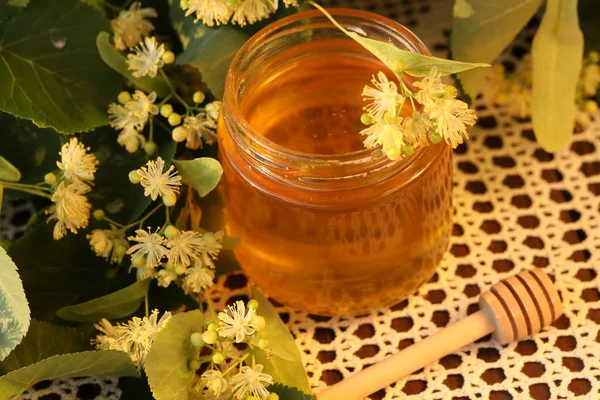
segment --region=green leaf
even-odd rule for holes
[[[479,67],[489,67],[489,65],[484,63],[469,63],[444,59],[436,57],[427,56],[400,49],[393,45],[388,43],[363,37],[354,32],[347,32],[347,34],[372,53],[392,70],[396,70],[398,61],[404,62],[404,72],[411,76],[420,77],[428,76],[431,69],[435,66],[442,75],[449,75]]]
[[[276,393],[279,397],[280,400],[317,400],[314,396],[304,393],[300,391],[296,388],[277,383],[272,385],[268,387],[269,392]]]
[[[42,129],[37,127],[30,121],[12,116],[6,113],[0,112],[0,154],[20,171],[22,175],[21,183],[36,184],[43,181],[45,174],[57,169],[56,163],[59,158],[58,153],[61,147],[61,135],[49,128]]]
[[[492,63],[513,40],[541,6],[544,0],[504,0],[500,1],[478,0],[467,0],[473,11],[470,16],[466,18],[459,15],[454,15],[451,40],[451,49],[452,57],[458,59],[470,62],[477,62]],[[482,88],[485,72],[481,70],[472,70],[458,75],[467,94],[474,99]]]
[[[100,32],[96,39],[96,45],[99,53],[103,61],[114,70],[131,81],[137,87],[147,92],[156,92],[159,97],[165,97],[170,93],[170,89],[167,83],[159,76],[155,78],[146,77],[138,78],[134,78],[126,62],[126,57],[114,47],[114,45],[110,43],[110,35],[106,32]]]
[[[554,152],[562,149],[569,141],[573,132],[576,109],[576,87],[581,69],[583,53],[583,36],[578,24],[577,1],[553,0],[548,0],[544,17],[532,44],[532,120],[534,131],[538,142],[547,152]]]
[[[18,182],[21,178],[21,174],[19,170],[4,157],[0,156],[0,181],[13,182]]]
[[[158,334],[146,358],[145,369],[153,395],[158,400],[187,400],[190,387],[195,375],[195,371],[190,371],[187,364],[191,358],[193,350],[189,344],[189,336],[195,332],[202,332],[204,319],[202,312],[198,310],[175,314]]]
[[[4,249],[0,247],[0,361],[4,359],[20,342],[26,333],[28,329],[30,321],[30,311],[21,280],[17,271],[17,267],[8,255]]]
[[[298,388],[304,392],[310,394],[311,390],[309,382],[301,359],[300,354],[293,337],[279,316],[276,310],[257,288],[253,288],[252,293],[252,298],[256,299],[259,303],[258,314],[264,317],[266,321],[266,326],[260,332],[260,337],[267,339],[270,343],[269,347],[266,351],[259,348],[256,352],[256,362],[264,365],[264,372],[270,374],[276,382],[289,386]]]
[[[0,365],[0,372],[3,374],[37,362],[43,359],[59,354],[77,352],[86,350],[90,347],[89,339],[75,328],[53,325],[45,322],[32,319],[31,324],[27,333],[23,340],[15,349]]]
[[[9,253],[13,260],[18,265],[23,285],[28,296],[32,317],[43,320],[50,320],[55,318],[55,312],[62,307],[83,302],[112,292],[126,286],[136,279],[133,275],[126,272],[116,275],[112,273],[106,261],[93,253],[84,234],[69,234],[61,240],[54,241],[52,237],[53,223],[41,223],[32,228],[11,247]]]
[[[120,222],[130,222],[137,219],[150,204],[152,199],[144,196],[142,185],[134,185],[129,181],[128,174],[131,170],[135,170],[147,163],[147,156],[144,151],[140,150],[133,154],[129,153],[117,143],[117,132],[108,127],[103,127],[83,136],[82,141],[89,147],[99,160],[98,169],[95,180],[95,188],[89,193],[88,198],[95,208],[103,208],[109,217]],[[176,143],[166,136],[161,140],[155,131],[155,140],[159,146],[157,154],[164,159],[166,163],[170,163],[176,149]]]
[[[202,158],[197,158],[193,160],[172,160],[183,179],[184,183],[194,188],[202,198],[209,193],[216,187],[221,177],[223,170],[219,162],[213,158],[206,157]]]
[[[58,310],[56,314],[60,318],[67,321],[78,322],[96,322],[103,318],[110,319],[117,319],[127,317],[131,315],[137,311],[148,292],[150,279],[136,282],[125,288],[105,296],[100,297],[80,304],[64,307]]]
[[[195,23],[193,16],[185,17],[185,12],[181,9],[179,0],[173,0],[170,7],[170,15],[174,26],[178,33],[184,48],[183,52],[177,56],[176,61],[179,65],[188,64],[198,69],[202,75],[202,79],[217,98],[223,98],[226,73],[233,58],[237,52],[250,36],[242,31],[229,25],[211,28],[199,23]]]
[[[27,6],[29,0],[0,0],[0,21],[5,20],[3,19],[9,18],[16,15],[21,12],[23,8]]]
[[[137,370],[132,364],[128,355],[124,352],[108,350],[110,351],[91,351],[53,356],[36,363],[12,372],[0,378],[0,400],[7,400],[12,396],[21,392],[38,382],[49,379],[62,378],[96,376],[100,377],[107,376],[137,376]]]
[[[107,104],[114,99],[121,87],[118,75],[103,63],[94,45],[98,31],[109,30],[108,22],[101,14],[77,0],[50,1],[42,0],[33,0],[21,13],[0,25],[0,104],[0,109],[19,117],[29,119],[41,127],[52,127],[63,134],[86,131],[108,123]]]

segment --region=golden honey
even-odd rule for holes
[[[413,156],[403,160],[390,161],[377,150],[364,150],[360,134],[363,102],[360,93],[373,74],[386,68],[357,44],[342,34],[317,12],[308,12],[284,19],[262,30],[242,48],[232,63],[227,80],[222,114],[218,129],[220,159],[225,171],[221,191],[226,206],[227,234],[243,240],[234,253],[248,276],[270,296],[287,305],[316,314],[332,315],[361,314],[402,300],[430,278],[447,247],[451,226],[451,149],[443,144],[417,150]],[[367,12],[340,9],[332,11],[336,19],[351,29],[359,29],[370,37],[396,42],[397,46],[423,53],[428,51],[413,34],[395,22]]]

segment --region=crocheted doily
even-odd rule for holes
[[[430,335],[476,310],[479,295],[495,282],[532,266],[544,268],[556,281],[565,306],[565,314],[552,327],[531,338],[502,347],[487,337],[373,395],[372,399],[545,399],[600,398],[600,374],[597,357],[600,352],[600,282],[595,265],[599,262],[600,232],[598,225],[600,206],[600,162],[594,153],[600,145],[600,124],[597,119],[586,131],[576,133],[570,147],[554,155],[546,153],[535,142],[530,121],[516,120],[484,97],[474,102],[479,118],[478,126],[470,131],[472,138],[455,151],[454,196],[455,215],[451,246],[433,278],[409,299],[389,308],[356,318],[336,318],[313,316],[281,306],[279,311],[295,337],[313,387],[318,391]],[[446,56],[451,14],[452,0],[327,0],[325,5],[367,9],[394,18],[414,31],[436,55]],[[81,382],[99,384],[98,398],[117,398],[116,380],[87,380],[57,381],[43,389],[43,394],[56,393],[69,400],[74,397]],[[228,300],[246,295],[246,278],[240,273],[221,278],[213,293],[222,307]],[[514,45],[502,57],[506,65],[516,65],[527,50],[534,30],[529,29],[519,36]],[[31,390],[23,398],[36,399],[41,395]],[[3,218],[19,213],[8,206]],[[0,227],[7,229],[4,219]]]

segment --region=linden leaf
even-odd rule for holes
[[[94,45],[97,33],[108,29],[108,22],[100,13],[76,0],[53,1],[32,0],[30,4],[16,16],[0,24],[0,109],[19,117],[29,119],[41,127],[52,127],[62,133],[72,133],[86,131],[108,123],[107,104],[115,98],[121,87],[121,83],[116,74],[103,63]]]
[[[258,347],[255,354],[256,362],[264,366],[264,373],[270,374],[276,382],[289,386],[298,388],[304,392],[310,394],[311,390],[304,366],[301,359],[300,354],[293,337],[279,316],[276,310],[258,289],[253,288],[251,296],[259,302],[258,315],[263,316],[266,322],[265,326],[260,332],[260,337],[269,340],[269,348],[263,350]],[[253,338],[256,342],[259,339]]]
[[[2,247],[0,247],[0,361],[4,359],[21,341],[28,329],[30,321],[30,311],[21,280],[17,271],[17,267]]]
[[[109,350],[105,351],[90,351],[52,356],[36,363],[11,372],[5,376],[0,377],[0,400],[8,400],[12,396],[21,392],[38,382],[49,379],[96,376],[100,377],[107,376],[117,377],[122,376],[137,376],[137,371],[127,354],[119,351]]]
[[[113,44],[110,43],[110,35],[106,32],[100,32],[96,39],[96,45],[99,53],[102,59],[107,65],[120,74],[131,81],[134,85],[147,92],[156,92],[159,97],[165,97],[170,93],[170,89],[166,81],[165,81],[160,77],[155,78],[145,77],[137,78],[133,77],[132,72],[128,68],[125,56],[115,48]]]
[[[216,159],[208,157],[198,158],[192,160],[172,160],[182,178],[184,183],[194,188],[202,198],[209,193],[216,187],[221,177],[223,170],[220,164]]]
[[[307,394],[302,392],[296,388],[287,386],[279,383],[268,386],[269,392],[277,394],[281,400],[316,400],[316,397]]]
[[[0,181],[13,182],[18,182],[21,178],[21,174],[19,170],[11,163],[7,159],[0,155]]]
[[[554,152],[562,149],[569,141],[573,132],[576,109],[576,88],[581,69],[584,43],[583,36],[578,24],[577,1],[548,0],[543,19],[532,44],[532,120],[534,131],[538,142],[547,152]]]
[[[5,374],[57,354],[70,353],[87,350],[90,345],[88,338],[75,328],[63,326],[53,325],[45,322],[32,319],[28,332],[22,341],[15,349],[0,365],[0,372]]]
[[[513,40],[541,6],[544,0],[504,0],[500,1],[478,0],[468,0],[468,4],[472,10],[467,17],[459,5],[459,14],[456,13],[457,4],[467,0],[457,0],[453,22],[451,41],[451,51],[453,58],[471,62],[477,62],[492,63]],[[482,88],[485,74],[484,70],[473,70],[457,74],[464,90],[473,100]]]
[[[103,318],[110,319],[115,319],[127,317],[133,314],[140,306],[148,291],[150,280],[145,280],[136,282],[125,288],[112,293],[80,304],[64,307],[60,309],[56,312],[57,316],[63,320],[75,322],[96,322]]]
[[[204,319],[202,312],[197,310],[175,314],[158,334],[146,358],[145,371],[154,397],[158,400],[188,400],[189,390],[196,373],[188,368],[188,363],[192,356],[193,351],[189,344],[189,336],[195,332],[202,332]]]

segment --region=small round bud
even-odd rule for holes
[[[165,228],[164,232],[164,236],[168,238],[168,239],[172,239],[178,235],[179,234],[179,230],[174,226],[173,225],[169,225]]]
[[[388,112],[387,111],[384,115],[384,120],[388,123],[393,123],[396,121],[397,117],[395,114],[391,114]]]
[[[393,71],[395,74],[400,74],[404,72],[405,68],[405,63],[401,60],[397,60],[395,65]]]
[[[177,199],[176,195],[172,193],[168,193],[168,194],[163,196],[162,198],[163,202],[166,207],[173,207],[176,203]]]
[[[131,183],[135,184],[139,184],[141,180],[141,176],[138,174],[137,170],[134,170],[130,171],[128,176]]]
[[[119,103],[124,105],[125,104],[129,102],[132,98],[130,93],[126,91],[121,91],[123,92],[120,92],[117,98]]]
[[[262,338],[261,338],[258,343],[258,345],[261,349],[265,349],[269,346],[270,342],[268,339]]]
[[[165,64],[172,64],[175,60],[175,56],[173,52],[171,51],[167,51],[163,54],[162,59]]]
[[[47,173],[44,177],[44,181],[49,185],[53,185],[56,181],[56,175],[53,173]]]
[[[199,348],[203,346],[205,342],[204,341],[202,337],[202,333],[198,332],[195,332],[190,335],[190,341],[193,346],[197,348]]]
[[[181,8],[185,10],[186,8],[187,10],[188,6],[189,0],[180,0],[180,4]]]
[[[255,316],[253,320],[252,326],[254,327],[256,331],[260,331],[261,330],[265,327],[266,323],[265,318],[261,316]]]
[[[180,124],[182,119],[181,115],[180,115],[176,113],[172,113],[168,118],[168,121],[171,126],[176,126]]]
[[[600,60],[600,53],[599,53],[596,51],[591,51],[590,53],[589,51],[588,57],[591,63],[598,63]]]
[[[218,365],[223,363],[225,360],[225,356],[221,353],[215,353],[212,358],[212,361],[216,364]]]
[[[160,108],[160,113],[163,117],[168,118],[173,112],[173,108],[171,104],[163,104]]]
[[[361,116],[361,122],[365,125],[371,125],[373,122],[373,120],[371,116],[367,113],[363,113]]]
[[[104,210],[100,209],[96,209],[95,211],[94,209],[93,215],[92,213],[94,219],[98,221],[102,221],[104,219],[105,215],[105,214]]]
[[[204,101],[206,97],[204,93],[200,91],[196,91],[193,95],[193,101],[198,104],[203,102]]]
[[[279,396],[275,393],[271,392],[271,394],[270,392],[267,399],[270,400],[279,400]]]
[[[188,366],[189,370],[193,371],[197,371],[200,368],[201,364],[198,360],[191,360],[188,362]]]
[[[147,155],[151,155],[155,153],[157,149],[157,146],[155,142],[151,141],[148,142],[144,144],[144,151],[145,151]]]
[[[207,328],[208,330],[215,331],[215,332],[218,331],[219,327],[218,325],[214,323],[210,323]]]
[[[432,130],[429,135],[429,137],[430,141],[434,144],[436,144],[440,143],[442,139],[441,135],[436,131],[438,130]]]
[[[120,244],[115,247],[115,252],[119,257],[123,257],[126,253],[127,252],[127,248],[125,245],[121,244]]]
[[[259,308],[259,302],[253,299],[247,303],[248,308],[256,310]]]
[[[144,256],[140,257],[138,257],[132,258],[132,265],[135,267],[142,267],[146,265],[146,257]]]
[[[584,111],[589,114],[594,114],[598,111],[599,107],[597,102],[593,100],[587,100],[584,104]]]
[[[179,126],[172,130],[172,137],[175,142],[179,143],[185,141],[187,137],[187,133],[186,129],[181,126]]]
[[[413,146],[409,144],[407,144],[403,146],[402,151],[406,156],[411,156],[414,154],[415,150]]]
[[[457,95],[457,90],[454,86],[450,85],[444,85],[443,90],[444,88],[444,97],[447,98],[455,98]]]
[[[188,266],[184,264],[177,264],[174,269],[175,273],[179,275],[181,275],[185,274],[186,270],[187,270]]]
[[[206,343],[210,345],[217,343],[218,337],[217,332],[216,332],[212,330],[206,330],[202,335],[202,340]]]

